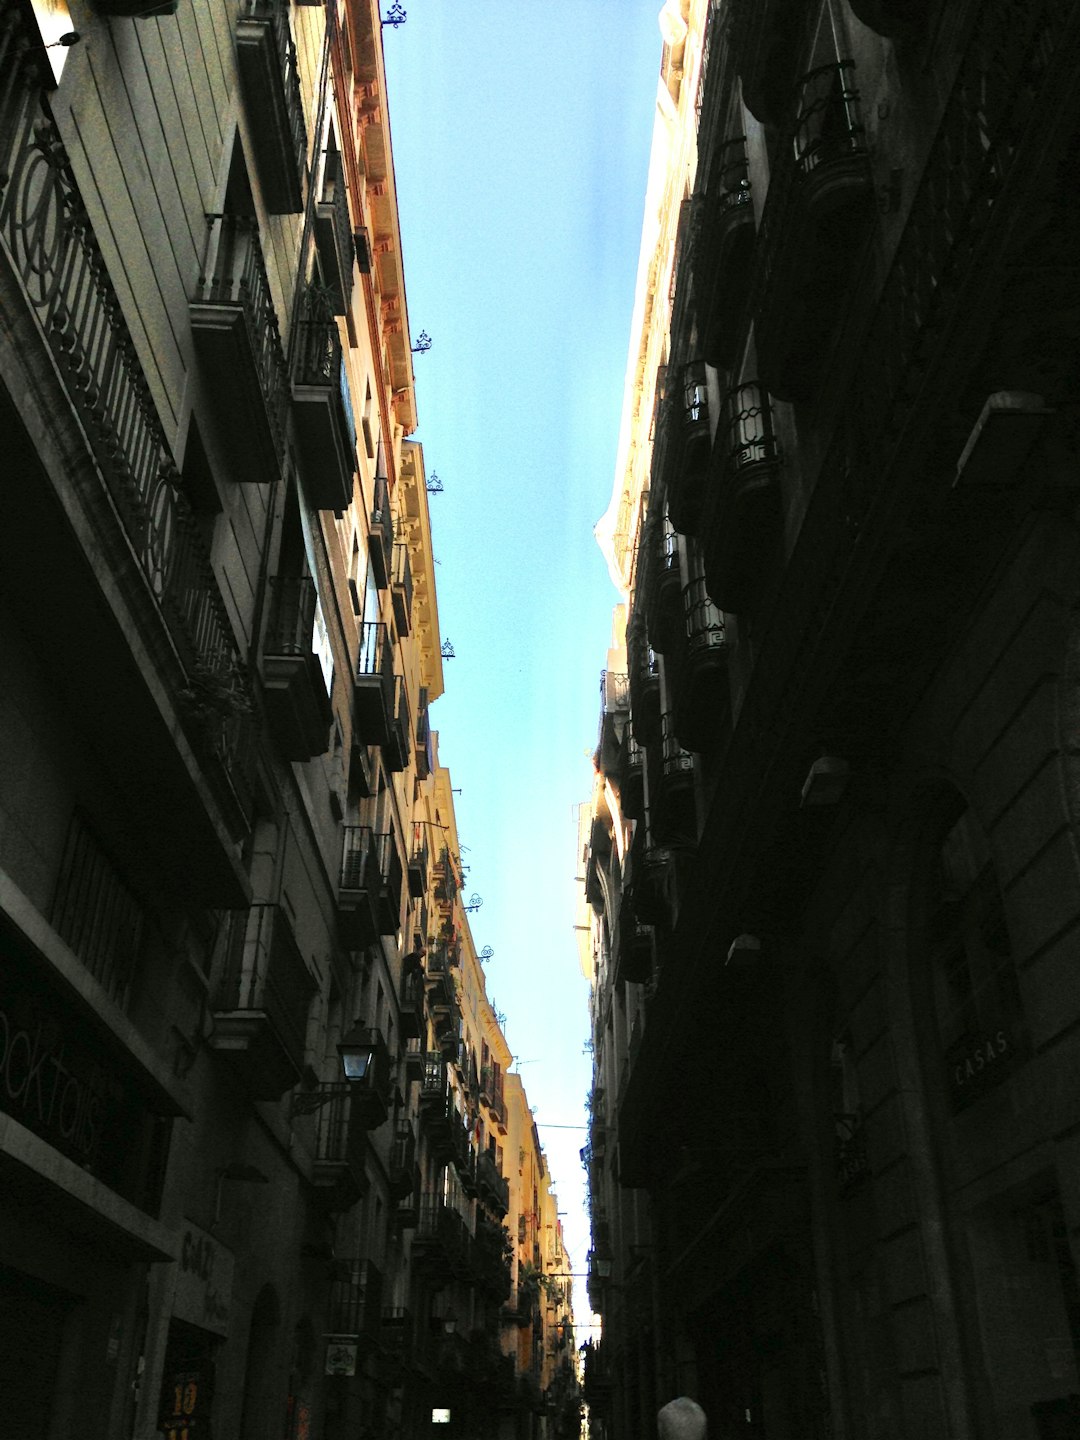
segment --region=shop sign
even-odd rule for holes
[[[950,1086],[955,1106],[962,1107],[1005,1079],[1020,1056],[1017,1037],[1001,1026],[982,1033],[966,1035],[949,1049],[946,1058]]]
[[[190,1221],[184,1221],[177,1270],[173,1309],[174,1316],[200,1328],[223,1336],[228,1333],[234,1264],[233,1254],[212,1236]]]
[[[39,967],[5,937],[0,937],[0,1109],[135,1204],[143,1204],[154,1120],[133,1088],[116,1072],[114,1061],[70,1004],[43,982]]]
[[[341,1342],[332,1340],[328,1342],[324,1373],[328,1376],[355,1376],[356,1366],[358,1347],[355,1342]]]
[[[165,1378],[162,1394],[162,1413],[159,1419],[159,1434],[166,1440],[210,1440],[208,1405],[209,1396],[203,1393],[210,1388],[204,1385],[201,1373],[197,1369],[171,1374]]]

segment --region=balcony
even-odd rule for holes
[[[413,590],[409,546],[404,541],[395,541],[392,548],[392,572],[391,595],[395,623],[399,637],[407,637],[411,631],[411,621]]]
[[[327,752],[333,713],[320,661],[314,650],[315,622],[318,599],[314,581],[310,577],[272,576],[270,612],[262,653],[263,694],[268,720],[282,754],[289,760],[304,761]]]
[[[257,1100],[276,1100],[299,1082],[304,1064],[308,1008],[317,986],[296,943],[287,914],[280,905],[259,902],[248,911],[232,913],[224,967],[214,998],[214,1024],[209,1044]]]
[[[381,1343],[384,1353],[400,1366],[406,1365],[412,1355],[414,1335],[414,1318],[412,1312],[406,1308],[398,1307],[388,1308],[384,1307],[382,1315],[381,1334]]]
[[[637,919],[641,924],[652,927],[668,925],[671,917],[673,872],[673,858],[669,850],[654,844],[643,844],[639,853],[636,844],[633,877],[633,909]]]
[[[627,727],[630,705],[630,691],[628,674],[605,670],[601,674],[601,707],[600,730],[597,755],[601,773],[610,778],[617,776],[624,731]]]
[[[343,826],[342,860],[338,894],[338,908],[339,926],[344,942],[349,949],[360,950],[375,943],[380,933],[380,896],[381,880],[378,848],[374,833],[369,826]]]
[[[645,753],[628,728],[625,734],[621,753],[619,771],[621,809],[625,818],[636,820],[644,819],[645,812],[644,780],[645,762]]]
[[[748,291],[755,236],[755,223],[745,137],[737,136],[718,146],[710,165],[708,184],[703,200],[701,229],[694,252],[694,277],[697,296],[700,344],[704,358],[716,368],[728,368],[732,363],[741,330],[739,322]]]
[[[746,611],[754,600],[760,578],[778,541],[780,529],[779,452],[774,438],[768,394],[758,382],[750,381],[730,391],[725,400],[722,424],[714,447],[712,472],[702,531],[702,541],[708,594],[721,610],[736,614]]]
[[[393,935],[400,931],[404,881],[404,874],[398,846],[394,832],[388,831],[375,835],[380,879],[377,914],[380,935]]]
[[[420,900],[426,895],[428,884],[429,849],[427,824],[414,821],[412,833],[412,843],[408,863],[408,885],[411,898]]]
[[[314,508],[342,513],[352,502],[356,464],[356,438],[352,406],[338,325],[327,293],[310,285],[303,301],[297,328],[292,391],[292,412],[302,463],[305,497]]]
[[[433,746],[428,705],[428,688],[421,685],[419,693],[419,706],[415,734],[415,760],[417,779],[426,780],[434,770],[434,761]]]
[[[425,1193],[421,1200],[418,1223],[414,1233],[412,1253],[414,1262],[422,1271],[428,1284],[441,1280],[444,1284],[461,1268],[465,1257],[468,1235],[463,1218],[457,1211],[446,1204],[438,1193]]]
[[[319,1192],[325,1209],[337,1212],[348,1211],[367,1193],[369,1186],[365,1165],[367,1127],[363,1123],[363,1106],[353,1101],[349,1082],[322,1083],[318,1088],[320,1094],[330,1096],[316,1113],[316,1148],[311,1180]]]
[[[450,1086],[447,1064],[439,1052],[425,1053],[420,1093],[420,1130],[427,1138],[433,1155],[443,1163],[451,1162],[455,1153],[454,1126],[458,1119]]]
[[[405,678],[400,675],[394,675],[392,716],[386,744],[382,747],[386,764],[390,772],[399,773],[407,769],[413,754],[413,727]]]
[[[758,247],[760,258],[753,281],[759,374],[770,392],[786,400],[810,400],[821,382],[821,358],[845,305],[853,266],[873,215],[873,185],[850,59],[817,68],[805,76],[797,89],[797,112],[790,156],[778,165],[766,201]]]
[[[802,8],[798,0],[737,0],[734,9],[734,49],[745,104],[762,124],[780,124],[788,112],[793,70],[798,54],[798,24]]]
[[[322,189],[316,205],[313,224],[321,271],[334,315],[344,315],[349,311],[353,285],[355,246],[341,153],[335,150],[327,150],[324,156]]]
[[[697,534],[709,461],[711,440],[707,385],[704,361],[696,360],[682,367],[668,420],[669,431],[664,470],[667,493],[667,505],[673,529],[684,534]],[[676,554],[675,561],[676,575],[678,570]]]
[[[416,1161],[416,1138],[412,1123],[398,1122],[391,1151],[389,1166],[389,1191],[391,1198],[399,1203],[409,1197],[417,1186],[418,1172]]]
[[[651,927],[641,923],[634,912],[634,906],[624,897],[624,902],[620,908],[616,931],[614,981],[617,986],[626,983],[646,984],[653,976],[653,933]]]
[[[652,649],[660,654],[666,654],[681,644],[683,623],[678,541],[674,527],[669,517],[665,514],[659,524],[653,527],[649,537],[654,550],[649,578],[650,582],[646,596],[648,636]]]
[[[852,10],[861,21],[880,35],[900,39],[917,36],[927,22],[927,0],[850,0]]]
[[[205,373],[206,389],[218,419],[218,428],[230,456],[232,473],[239,482],[263,484],[275,481],[280,475],[288,378],[277,319],[264,262],[256,219],[246,215],[209,214],[206,258],[189,310],[196,353]]]
[[[694,784],[694,755],[682,747],[676,734],[673,713],[664,713],[661,718],[661,770],[655,790],[651,792],[650,817],[652,833],[658,843],[665,846],[696,841],[696,818]]]
[[[456,1003],[456,991],[452,972],[458,963],[455,951],[445,942],[439,941],[429,950],[426,962],[426,974],[428,985],[428,1005],[434,1014],[449,1012]]]
[[[417,968],[409,971],[402,977],[400,1008],[400,1023],[402,1036],[407,1039],[420,1039],[424,1036],[427,1011],[426,1006],[426,990],[424,972]]]
[[[434,888],[436,899],[444,904],[451,904],[461,888],[462,883],[459,866],[445,845],[436,864],[434,874],[435,883]]]
[[[293,214],[302,211],[307,142],[295,47],[290,29],[288,5],[281,0],[243,0],[236,30],[237,62],[241,89],[249,120],[247,134],[252,147],[266,208],[270,214]]]
[[[390,505],[388,484],[382,439],[378,443],[372,507],[369,519],[368,548],[373,577],[378,588],[383,591],[387,586],[392,570],[392,555],[394,543],[394,528]]]
[[[651,743],[659,736],[660,706],[660,684],[658,659],[648,640],[646,622],[642,614],[633,609],[627,624],[627,643],[631,708],[631,730],[635,740],[641,747]]]
[[[477,1177],[480,1199],[502,1219],[509,1210],[509,1184],[507,1179],[502,1176],[494,1159],[488,1150],[480,1155],[477,1165]]]
[[[327,1334],[340,1337],[367,1337],[374,1341],[378,1339],[381,1333],[383,1277],[381,1272],[371,1260],[360,1258],[344,1258],[333,1261],[327,1311]]]
[[[386,746],[394,714],[394,699],[395,679],[393,665],[393,647],[387,625],[383,622],[363,621],[360,626],[359,648],[354,683],[354,709],[356,738],[364,745]]]
[[[680,666],[676,696],[675,729],[682,744],[692,751],[703,752],[714,748],[729,717],[728,647],[723,615],[708,596],[705,576],[698,576],[684,590],[687,637],[687,647]]]

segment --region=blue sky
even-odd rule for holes
[[[587,988],[580,975],[574,931],[575,806],[589,795],[614,591],[591,529],[609,502],[613,478],[660,57],[659,0],[407,0],[407,23],[383,31],[411,332],[432,336],[432,350],[415,358],[419,428],[428,474],[436,471],[445,488],[431,503],[441,628],[457,654],[445,667],[446,693],[433,710],[442,761],[451,768],[468,873],[464,892],[484,899],[472,922],[476,945],[495,948],[486,979],[521,1070],[559,1194],[574,1271],[584,1270],[588,1240],[579,1152],[585,1133],[552,1125],[582,1125],[589,1080]],[[575,1292],[579,1322],[588,1318],[583,1284]]]

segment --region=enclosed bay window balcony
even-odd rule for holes
[[[305,173],[307,140],[296,53],[289,21],[289,7],[285,0],[242,0],[236,33],[238,73],[244,102],[249,118],[248,132],[253,149],[264,201],[269,214],[299,213],[303,208],[303,185]]]
[[[321,192],[315,207],[314,231],[321,272],[326,283],[328,296],[335,315],[345,315],[350,308],[353,283],[355,244],[349,208],[342,156],[338,150],[326,150],[324,157]]]
[[[767,198],[759,244],[762,260],[755,282],[758,299],[755,331],[760,377],[772,393],[786,400],[810,400],[821,381],[821,360],[849,290],[851,272],[873,215],[873,185],[853,75],[853,61],[843,60],[817,68],[804,76],[797,89],[796,116],[790,152],[778,165]]]
[[[379,933],[381,875],[380,877],[378,848],[373,830],[369,826],[349,825],[342,829],[342,860],[338,894],[339,927],[345,944],[351,949],[358,950],[374,943]]]
[[[206,258],[189,310],[196,353],[206,373],[207,391],[217,416],[220,431],[229,450],[233,473],[239,482],[270,483],[279,477],[284,441],[284,423],[287,400],[287,370],[256,221],[252,215],[209,214]]]
[[[661,716],[661,770],[655,787],[650,786],[650,818],[653,835],[657,842],[664,845],[694,840],[696,836],[694,786],[694,755],[682,746],[676,732],[674,714],[666,713]]]
[[[296,942],[288,916],[283,906],[258,902],[247,912],[233,912],[230,922],[224,967],[214,997],[214,1025],[209,1044],[246,1086],[253,1099],[276,1100],[299,1081],[304,1065],[307,1014],[316,986]]]
[[[406,637],[410,634],[413,591],[409,546],[404,541],[397,541],[393,544],[392,557],[392,581],[391,590],[393,610],[397,632],[400,637]]]
[[[270,725],[282,753],[290,760],[304,761],[328,751],[332,710],[322,664],[314,649],[318,598],[312,577],[278,576],[270,578],[270,614],[263,646],[262,667],[264,701]]]
[[[793,65],[798,53],[797,34],[802,8],[798,0],[735,0],[733,38],[736,62],[741,81],[744,102],[756,119],[765,124],[777,124],[783,121],[789,104]]]
[[[667,488],[667,506],[673,528],[683,534],[696,534],[708,466],[711,440],[707,384],[704,360],[696,360],[682,367],[670,417],[665,469]]]
[[[644,841],[639,848],[635,843],[632,888],[632,903],[635,916],[641,924],[654,927],[668,924],[671,914],[674,867],[672,852],[659,844]]]
[[[629,729],[625,733],[620,759],[620,805],[625,818],[639,820],[644,817],[645,810],[644,787],[645,752]]]
[[[304,494],[314,508],[342,512],[351,504],[356,466],[356,437],[351,399],[338,326],[328,296],[324,290],[309,285],[302,304],[297,330],[292,392],[292,412],[303,465]]]
[[[606,670],[601,673],[601,713],[598,758],[601,773],[608,777],[615,777],[618,772],[623,733],[628,721],[630,705],[629,674]]]
[[[709,363],[719,367],[730,365],[740,333],[739,320],[748,290],[755,233],[755,222],[745,136],[737,136],[718,146],[711,163],[702,211],[702,225],[694,253],[694,274],[702,352]]]
[[[928,0],[850,0],[852,12],[867,26],[883,36],[903,38],[918,35],[927,23]]]
[[[644,984],[652,978],[653,964],[653,929],[639,920],[629,899],[624,897],[619,913],[614,940],[614,984],[631,983]]]
[[[413,752],[413,728],[406,683],[402,675],[394,675],[392,718],[384,751],[387,768],[393,772],[398,773],[408,768]]]
[[[368,539],[369,555],[373,577],[378,588],[383,591],[387,586],[391,574],[394,533],[382,439],[378,444],[373,496]]]
[[[682,743],[692,751],[706,751],[716,742],[728,717],[728,648],[723,615],[708,596],[705,577],[701,575],[692,580],[684,591],[687,643],[678,678],[675,718],[677,733]]]
[[[683,624],[678,539],[670,518],[665,514],[652,531],[652,543],[654,547],[653,563],[649,576],[649,589],[646,596],[648,635],[652,650],[665,655],[681,642]]]
[[[747,609],[754,599],[759,579],[777,542],[780,522],[779,453],[774,437],[768,393],[757,381],[750,381],[729,391],[724,404],[722,424],[714,445],[712,469],[702,528],[702,542],[708,594],[720,609],[736,614]]]
[[[660,704],[660,684],[658,659],[648,639],[646,619],[632,604],[630,618],[627,624],[627,643],[631,707],[631,726],[634,739],[642,746],[652,743],[659,736]]]
[[[428,826],[421,822],[414,822],[412,829],[412,842],[408,862],[408,883],[410,896],[414,899],[420,899],[426,894],[428,881],[429,853]]]
[[[394,693],[393,650],[387,625],[381,622],[365,621],[360,624],[360,641],[354,684],[354,707],[356,736],[363,745],[386,746],[394,713]]]
[[[380,1335],[382,1312],[383,1275],[371,1260],[363,1258],[343,1258],[332,1261],[331,1281],[326,1314],[327,1334],[337,1337],[355,1337],[366,1336],[376,1340]]]

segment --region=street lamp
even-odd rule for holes
[[[338,1043],[337,1048],[340,1058],[344,1080],[349,1090],[372,1085],[377,1053],[382,1045],[380,1032],[356,1022]],[[299,1091],[291,1097],[290,1116],[312,1114],[340,1095],[343,1089],[336,1085],[326,1085],[315,1089]]]

